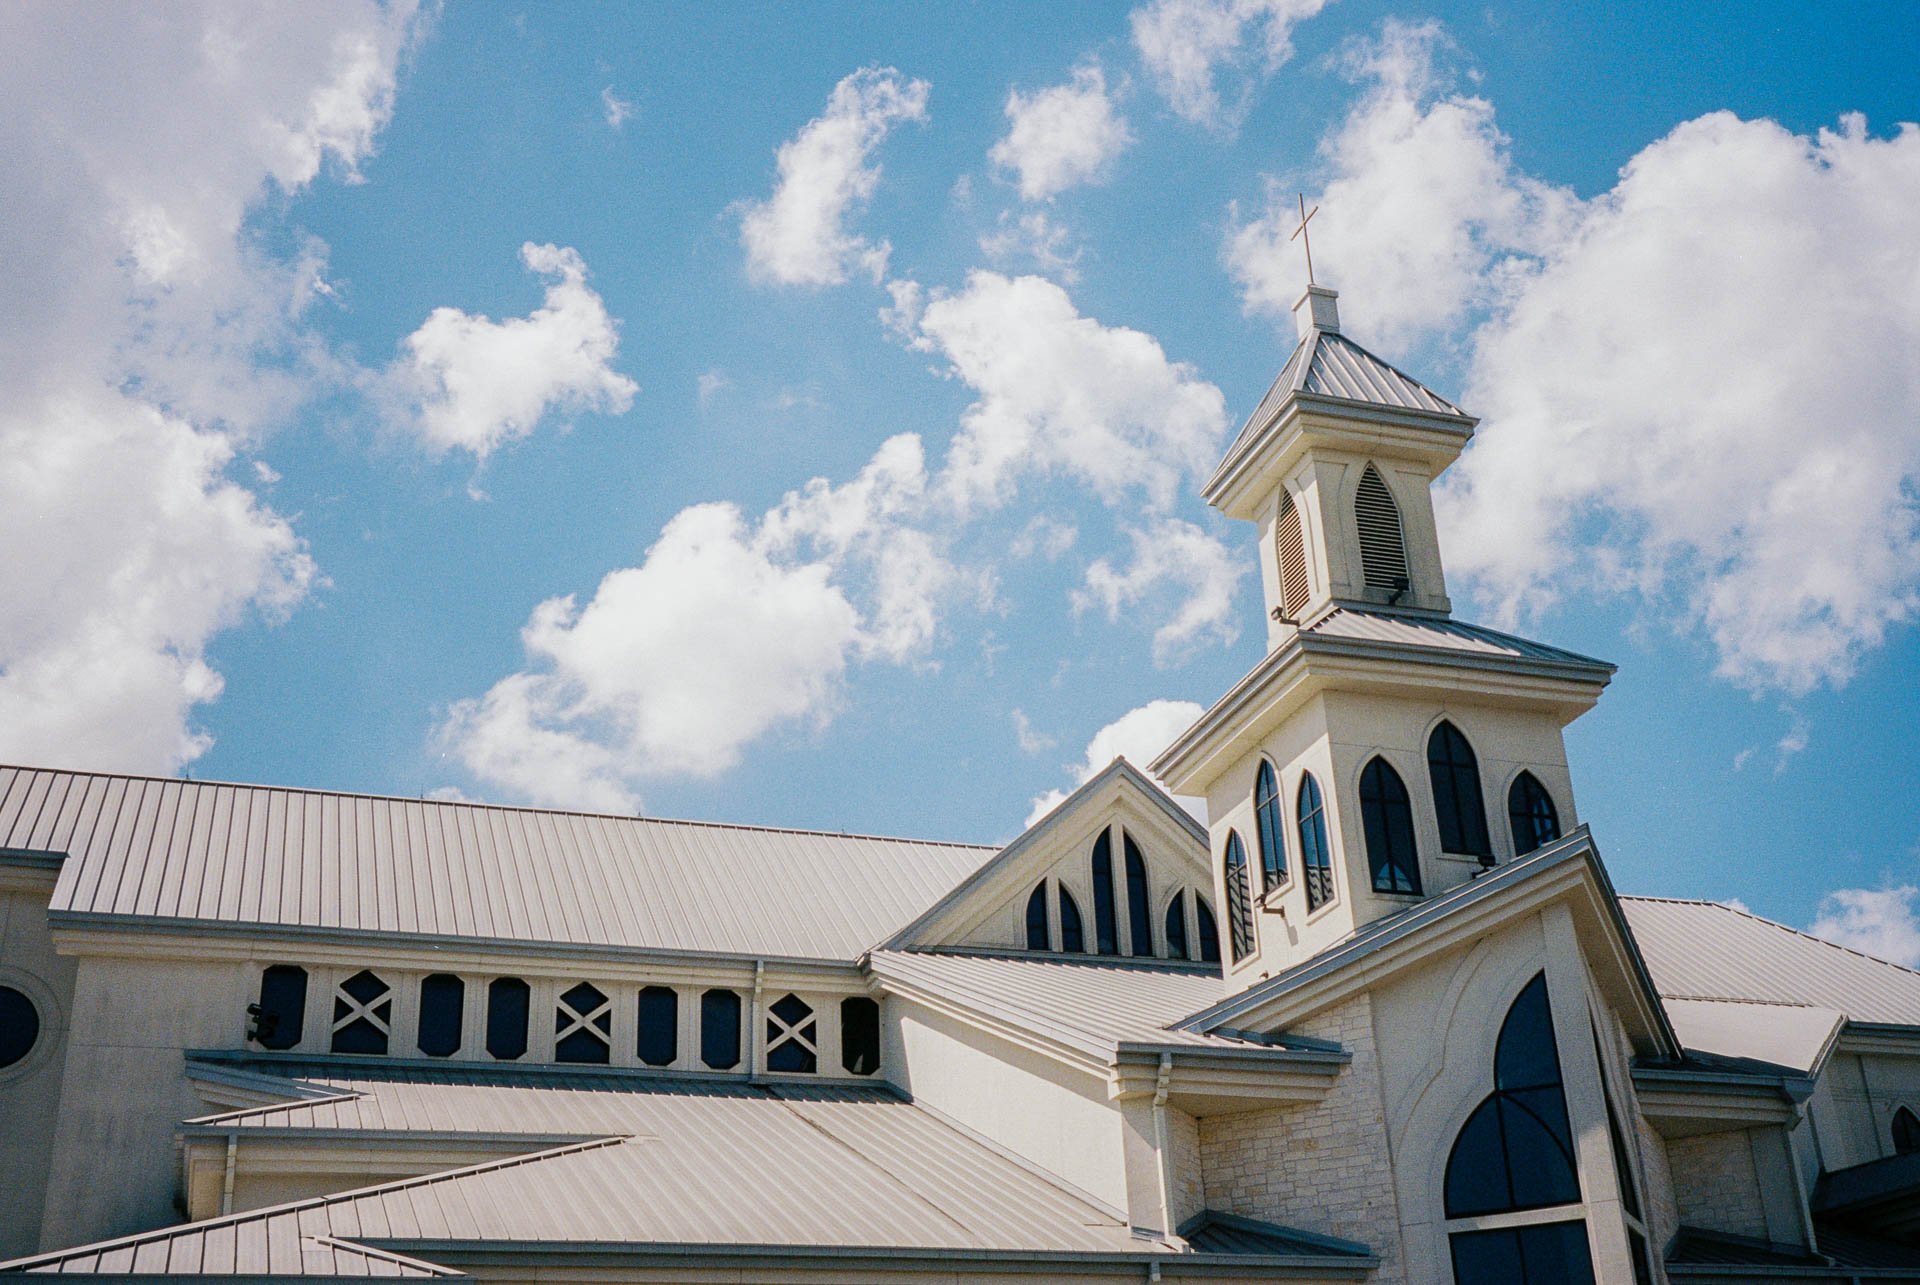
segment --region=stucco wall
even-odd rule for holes
[[[38,1248],[42,1213],[42,1197],[54,1147],[55,1124],[60,1108],[68,1016],[72,1006],[73,963],[54,954],[46,926],[46,903],[52,884],[50,872],[45,879],[22,879],[0,887],[0,982],[27,995],[38,1013],[41,1027],[36,1045],[17,1063],[0,1071],[0,1189],[0,1259],[24,1255]]]

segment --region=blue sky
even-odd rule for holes
[[[1618,662],[1620,678],[1568,737],[1580,803],[1623,890],[1725,898],[1895,954],[1920,951],[1915,904],[1920,449],[1920,133],[1920,10],[1895,2],[1824,13],[1792,5],[1405,5],[1352,0],[1150,0],[1100,6],[509,7],[124,10],[118,23],[55,5],[0,16],[0,202],[22,212],[0,236],[0,387],[8,596],[31,606],[0,628],[0,758],[407,794],[432,793],[995,842],[1115,748],[1146,757],[1192,710],[1243,675],[1264,647],[1251,532],[1202,506],[1197,485],[1286,356],[1302,267],[1284,236],[1293,192],[1320,202],[1315,257],[1352,334],[1486,420],[1440,504],[1455,611]]]

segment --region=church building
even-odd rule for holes
[[[1296,308],[1301,340],[1203,491],[1220,512],[1258,527],[1268,646],[1264,658],[1150,765],[1116,761],[1004,848],[21,767],[0,768],[0,1174],[0,1274],[224,1280],[392,1277],[584,1282],[1365,1282],[1387,1285],[1649,1285],[1656,1282],[1920,1282],[1920,974],[1718,904],[1618,895],[1579,808],[1562,730],[1603,696],[1610,664],[1453,618],[1429,490],[1470,440],[1476,420],[1343,334],[1333,290],[1312,285]],[[1203,827],[1167,792],[1206,800]]]

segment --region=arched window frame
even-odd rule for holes
[[[1119,932],[1119,910],[1114,868],[1112,828],[1105,828],[1095,837],[1088,857],[1094,922],[1094,953],[1101,955],[1119,955],[1121,951]]]
[[[1043,878],[1032,888],[1023,910],[1023,926],[1027,950],[1051,952],[1057,939],[1050,902],[1049,887],[1051,881]]]
[[[1289,488],[1282,487],[1275,522],[1275,558],[1281,615],[1286,621],[1297,623],[1312,597],[1312,579],[1303,512]]]
[[[1509,784],[1507,792],[1507,811],[1514,854],[1517,859],[1563,836],[1557,806],[1552,794],[1533,772],[1521,768]]]
[[[1200,962],[1219,965],[1221,961],[1218,921],[1211,903],[1195,889],[1191,903],[1194,919]]]
[[[1483,865],[1493,865],[1493,852],[1478,757],[1470,739],[1448,718],[1440,718],[1429,731],[1426,748],[1429,779],[1443,854],[1478,858]]]
[[[1187,890],[1183,887],[1175,889],[1164,905],[1161,914],[1163,948],[1167,958],[1181,960],[1195,959],[1195,934],[1189,919],[1191,912]]]
[[[1255,952],[1255,938],[1252,911],[1252,896],[1247,856],[1238,832],[1230,829],[1222,856],[1222,865],[1226,898],[1230,955],[1235,965],[1243,963]]]
[[[1295,827],[1301,855],[1300,859],[1309,915],[1338,900],[1333,857],[1327,824],[1325,796],[1312,771],[1303,771],[1295,793]]]
[[[1368,461],[1357,480],[1352,498],[1352,508],[1361,562],[1360,578],[1367,589],[1388,593],[1395,600],[1406,593],[1411,584],[1411,565],[1406,545],[1404,521],[1399,500],[1385,475],[1374,462]]]
[[[1363,766],[1356,786],[1372,889],[1378,894],[1422,896],[1423,886],[1416,826],[1410,794],[1400,773],[1384,755],[1376,754]]]
[[[1142,848],[1123,826],[1120,830],[1123,859],[1120,874],[1125,891],[1127,951],[1133,957],[1151,957],[1155,955],[1150,871]]]
[[[1269,759],[1262,757],[1257,769],[1254,789],[1255,831],[1261,866],[1263,895],[1268,896],[1285,887],[1289,878],[1286,858],[1285,825],[1279,774]]]

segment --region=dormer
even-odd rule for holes
[[[1340,333],[1336,291],[1313,284],[1294,307],[1300,342],[1202,492],[1205,499],[1228,516],[1259,523],[1270,650],[1338,606],[1442,616],[1450,611],[1430,496],[1431,485],[1469,441],[1477,420]]]

